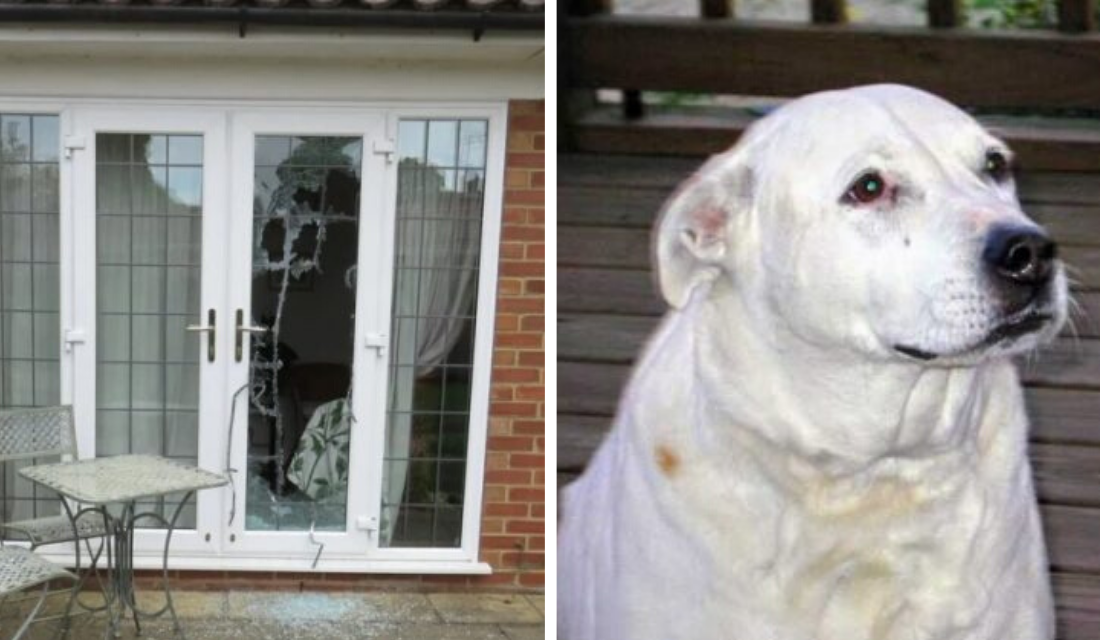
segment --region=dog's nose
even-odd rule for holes
[[[999,278],[1030,288],[1041,286],[1050,279],[1057,252],[1057,245],[1038,229],[1017,225],[996,225],[989,231],[983,252],[983,260]]]

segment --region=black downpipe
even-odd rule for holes
[[[230,24],[238,26],[243,37],[247,25],[268,25],[313,27],[391,28],[417,30],[470,30],[477,41],[486,31],[543,31],[545,15],[540,11],[527,13],[515,11],[504,12],[486,11],[476,12],[313,8],[181,6],[125,6],[48,4],[18,5],[0,4],[0,23],[211,24]]]

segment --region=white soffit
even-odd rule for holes
[[[255,27],[242,39],[236,31],[225,27],[181,30],[177,28],[41,28],[0,26],[0,83],[7,97],[208,100],[294,100],[339,102],[540,99],[544,97],[544,57],[541,34],[487,33],[476,43],[470,34],[449,33],[435,36],[419,32],[399,36],[335,30],[293,30]]]
[[[128,26],[94,25],[49,25],[5,24],[0,27],[0,55],[22,57],[85,55],[137,56],[148,58],[199,57],[326,59],[369,59],[376,62],[445,60],[450,61],[517,63],[543,59],[543,34],[488,30],[475,42],[472,30],[410,31],[311,28],[297,29],[260,25],[248,25],[242,38],[237,25],[214,25],[195,27],[181,27],[168,25]]]

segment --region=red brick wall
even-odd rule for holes
[[[542,587],[544,580],[545,535],[544,492],[545,480],[544,369],[544,253],[545,243],[544,208],[544,101],[512,101],[510,105],[500,266],[481,548],[482,560],[493,566],[495,575],[472,581],[523,587]]]
[[[282,572],[172,571],[173,586],[183,589],[356,590],[367,589],[538,589],[544,585],[545,534],[544,323],[544,101],[514,101],[510,102],[502,234],[482,526],[481,559],[494,567],[492,576],[333,574]],[[160,572],[139,571],[139,582],[146,587],[160,584]]]

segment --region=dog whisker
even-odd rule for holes
[[[1093,332],[1100,328],[1099,319],[1090,314],[1090,309],[1083,304],[1077,297],[1071,294],[1067,296],[1068,314],[1067,321],[1076,332],[1078,326],[1077,321],[1082,322],[1083,328]]]

